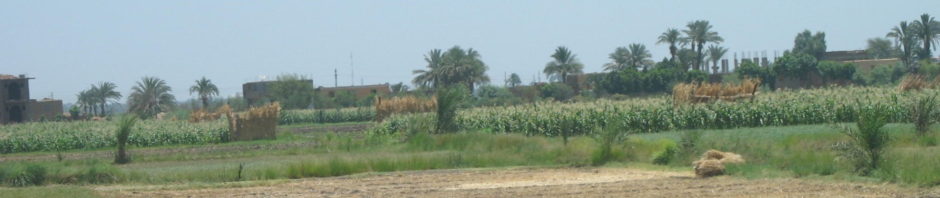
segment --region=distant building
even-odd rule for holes
[[[389,83],[383,84],[368,85],[354,86],[330,87],[319,87],[316,89],[317,93],[318,93],[331,98],[342,92],[350,92],[355,96],[357,100],[374,95],[387,95],[392,93]]]
[[[850,50],[848,51],[829,51],[824,53],[823,58],[819,61],[846,61],[865,60],[871,58],[865,50]]]
[[[40,121],[44,119],[52,120],[63,114],[63,106],[61,100],[45,99],[37,101],[29,99],[29,80],[34,78],[29,78],[24,75],[15,76],[11,75],[4,75],[0,74],[0,124],[16,123],[34,121]]]

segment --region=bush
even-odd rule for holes
[[[594,137],[600,142],[599,147],[592,155],[592,164],[595,166],[603,165],[609,161],[613,158],[612,150],[612,146],[615,142],[620,141],[624,134],[622,130],[626,129],[618,126],[619,127],[609,127],[605,129],[599,133],[601,135]]]
[[[575,94],[573,89],[569,86],[565,84],[561,83],[551,83],[541,87],[541,93],[543,98],[552,98],[557,101],[566,101],[572,98]]]
[[[805,77],[807,73],[812,72],[817,72],[817,60],[813,56],[803,53],[786,53],[781,57],[773,64],[772,69],[775,74],[780,77],[799,78],[801,79]]]
[[[823,61],[819,62],[817,66],[821,76],[828,81],[848,81],[852,79],[855,75],[856,69],[856,65],[849,63],[842,63],[830,61]]]
[[[454,132],[458,129],[455,121],[457,114],[457,109],[461,104],[467,92],[463,86],[456,85],[449,88],[438,89],[436,98],[437,102],[437,115],[436,113],[437,120],[436,131],[437,133]]]
[[[889,117],[887,106],[880,103],[862,106],[858,111],[857,129],[845,127],[842,132],[851,138],[849,143],[842,146],[843,156],[854,162],[855,167],[855,171],[863,175],[869,175],[873,170],[877,169],[882,159],[883,150],[889,142],[889,138],[887,132],[882,128],[887,124]]]
[[[927,133],[931,124],[935,123],[938,116],[936,109],[937,103],[936,99],[936,95],[929,95],[927,96],[922,96],[916,99],[913,103],[911,109],[911,119],[915,126],[917,133],[922,136]]]
[[[130,163],[130,158],[126,152],[126,148],[129,135],[137,120],[137,117],[133,115],[127,115],[122,118],[118,124],[118,128],[116,132],[117,146],[117,153],[115,157],[115,163],[120,164]]]
[[[762,67],[755,63],[750,61],[746,61],[739,66],[741,67],[736,68],[735,71],[740,77],[745,78],[757,78],[762,80],[760,81],[767,84],[771,89],[775,89],[775,81],[776,77],[773,71],[770,67]]]
[[[674,144],[670,144],[666,146],[664,150],[654,155],[654,157],[652,160],[653,164],[664,165],[668,164],[671,162],[675,159],[679,151],[677,150],[679,150]]]

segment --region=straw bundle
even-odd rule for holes
[[[389,99],[384,99],[381,97],[377,97],[375,101],[376,115],[376,120],[380,121],[394,114],[400,114],[428,112],[433,112],[437,107],[435,98],[423,99],[412,96],[406,96],[404,97],[396,97]]]
[[[724,174],[725,164],[739,164],[745,162],[743,158],[739,155],[734,153],[717,151],[718,150],[710,150],[705,152],[701,158],[693,163],[693,169],[696,175],[702,177],[709,177]]]
[[[232,111],[231,107],[229,105],[225,104],[214,112],[215,113],[211,113],[201,110],[202,109],[192,112],[190,115],[189,122],[194,123],[205,121],[213,121],[219,119],[222,115],[226,115]]]
[[[229,130],[232,140],[239,141],[262,139],[273,139],[276,135],[276,129],[278,122],[278,118],[280,111],[280,105],[276,102],[262,107],[252,108],[244,113],[234,113],[230,112],[226,113],[229,123]]]
[[[681,83],[674,86],[673,91],[673,99],[676,104],[687,103],[702,103],[720,100],[729,101],[735,101],[744,98],[753,98],[760,84],[760,80],[754,79],[745,79],[739,84],[701,83],[694,82],[692,83]]]
[[[913,74],[904,77],[898,86],[898,91],[902,91],[921,90],[928,87],[928,83],[926,79],[923,75]]]

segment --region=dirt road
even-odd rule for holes
[[[520,168],[495,170],[443,170],[385,173],[339,177],[303,179],[267,186],[181,190],[164,190],[152,191],[130,190],[107,190],[106,194],[122,197],[939,197],[940,193],[937,189],[913,189],[884,185],[825,182],[794,179],[768,179],[750,180],[724,176],[704,179],[692,177],[691,173],[664,172],[621,168],[559,168],[555,169],[537,168]]]

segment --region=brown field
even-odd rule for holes
[[[148,190],[165,188],[165,186],[123,186],[101,187],[97,189],[107,196],[122,197],[936,197],[940,196],[940,189],[917,189],[884,184],[872,184],[793,179],[746,179],[723,176],[708,178],[696,178],[690,172],[655,171],[625,168],[516,168],[488,170],[474,169],[420,171],[364,174],[339,177],[291,180],[281,183],[257,186],[172,190]]]

